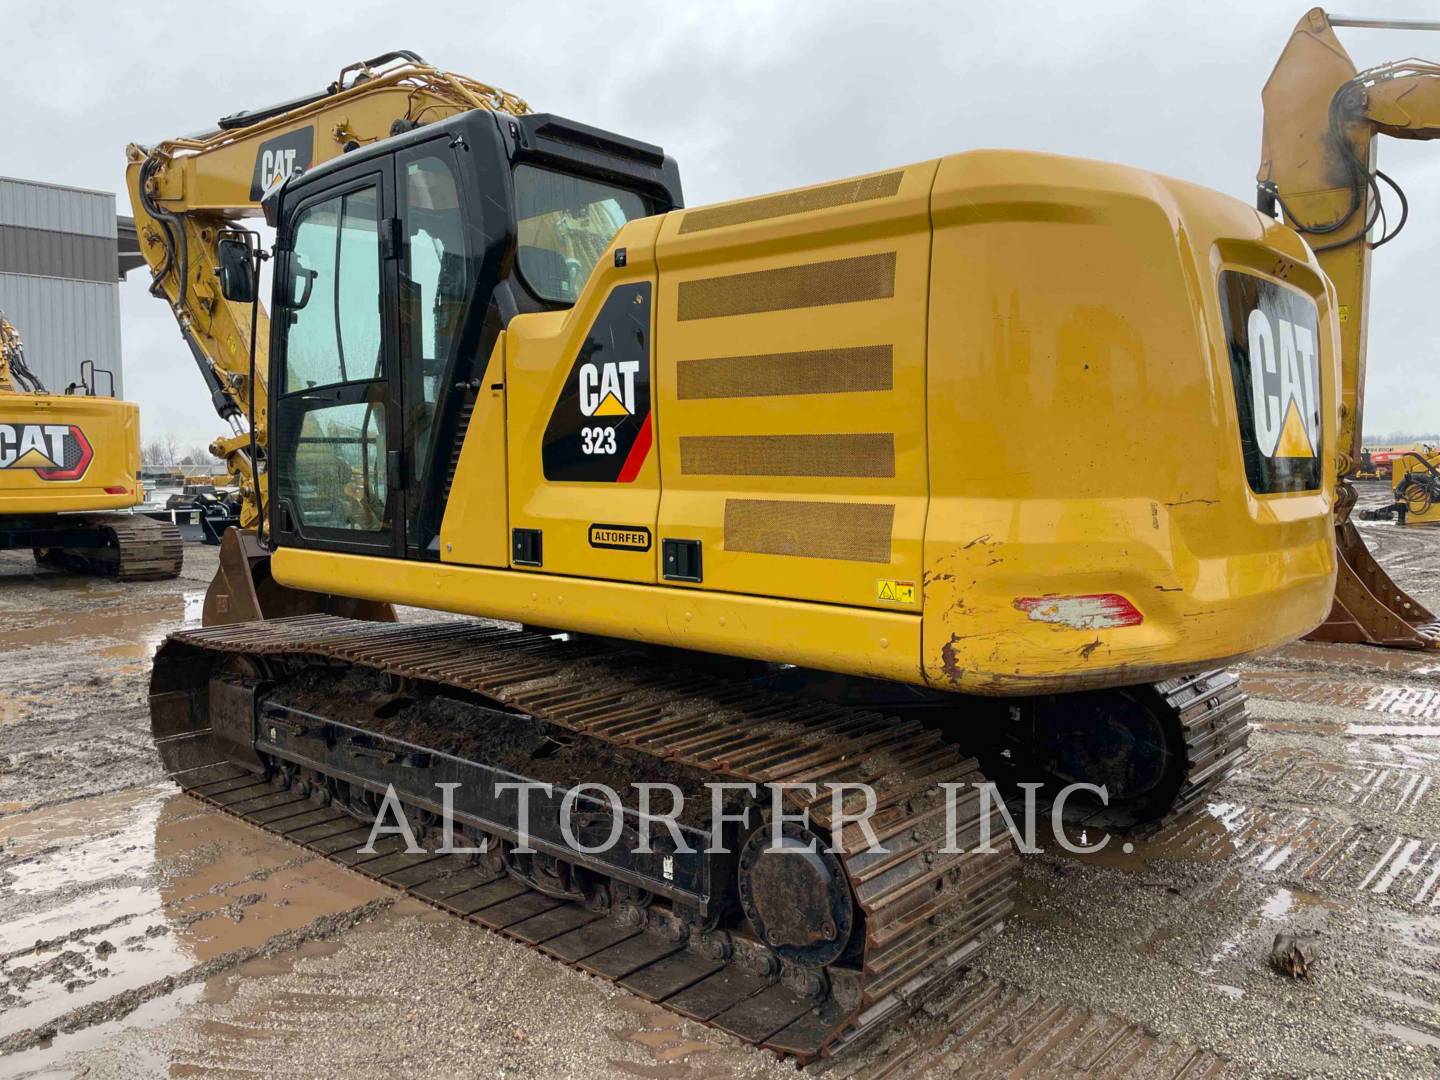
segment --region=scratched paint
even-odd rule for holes
[[[1016,608],[1027,613],[1030,620],[1073,629],[1091,630],[1115,628],[1136,625],[1142,621],[1140,614],[1125,598],[1115,594],[1026,597],[1017,598],[1013,603]]]

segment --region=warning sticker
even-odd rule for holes
[[[876,596],[880,601],[904,604],[914,604],[916,600],[916,587],[914,582],[891,579],[877,579],[876,586]]]

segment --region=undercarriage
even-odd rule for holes
[[[69,572],[114,577],[124,582],[172,579],[180,573],[183,561],[183,542],[178,528],[137,514],[54,514],[39,518],[0,521],[0,549],[32,549],[37,563]]]
[[[995,727],[978,702],[957,698],[944,718],[933,708],[916,715],[774,690],[774,671],[751,663],[471,622],[389,625],[315,616],[175,634],[157,653],[152,684],[153,731],[166,768],[186,790],[218,807],[681,1013],[803,1062],[862,1044],[945,986],[1001,928],[1011,905],[1020,860],[964,733]],[[1244,703],[1232,676],[1213,673],[1130,690],[1136,716],[1110,725],[1097,756],[1138,794],[1108,825],[1162,820],[1201,799],[1236,762],[1244,746]],[[1021,733],[1071,738],[1099,712],[1069,714],[1038,698],[1021,703],[1001,747],[993,740],[981,751],[1022,784],[1038,762],[1055,782],[1103,762],[1033,750]],[[1147,736],[1162,741],[1151,762],[1133,748]],[[1100,818],[1078,802],[1071,821]],[[1125,775],[1125,754],[1142,762]]]

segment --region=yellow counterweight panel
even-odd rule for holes
[[[918,613],[926,506],[925,329],[930,253],[929,197],[936,161],[849,180],[667,215],[655,250],[659,264],[657,400],[662,491],[659,535],[701,541],[705,588]]]
[[[63,395],[0,393],[0,516],[123,509],[142,501],[137,476],[140,464],[139,406],[110,398]]]
[[[562,312],[519,316],[511,320],[506,333],[506,385],[510,527],[541,530],[543,537],[543,568],[546,572],[638,582],[655,582],[658,545],[632,549],[597,546],[591,542],[591,525],[636,527],[653,531],[660,494],[660,468],[655,453],[647,452],[633,479],[623,483],[551,482],[545,476],[542,454],[546,431],[576,360],[584,354],[601,362],[617,347],[612,340],[589,340],[602,310],[617,290],[641,284],[652,298],[656,275],[654,243],[662,218],[654,217],[630,222],[621,229],[591,275],[572,309]],[[641,310],[653,350],[654,299],[635,306]],[[626,250],[625,266],[616,267],[613,251]]]
[[[504,567],[510,564],[510,551],[506,490],[507,486],[505,408],[505,349],[507,333],[501,330],[485,369],[466,431],[441,528],[441,561],[478,566]]]
[[[1325,617],[1336,573],[1329,517],[1333,481],[1338,353],[1332,303],[1313,257],[1295,236],[1233,200],[1130,169],[1035,154],[978,152],[944,159],[935,182],[929,349],[930,513],[926,536],[925,671],[932,684],[974,692],[1015,693],[1140,681],[1259,650],[1300,636]],[[1226,265],[1271,278],[1308,295],[1320,309],[1323,482],[1312,492],[1256,496],[1247,484],[1217,280]],[[1107,625],[1082,605],[1073,619],[1066,604],[1021,601],[1114,594],[1123,597],[1143,618],[1137,625]]]

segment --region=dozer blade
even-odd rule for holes
[[[1366,644],[1392,648],[1419,649],[1440,648],[1440,628],[1435,615],[1400,588],[1375,560],[1354,524],[1347,520],[1336,526],[1338,566],[1335,598],[1330,613],[1324,622],[1307,636],[1308,640],[1342,643]]]
[[[270,573],[270,553],[261,547],[255,534],[230,527],[221,537],[218,570],[207,591],[202,614],[202,626],[212,626],[316,614],[326,614],[374,622],[396,622],[395,609],[389,604],[288,588],[273,580]]]

